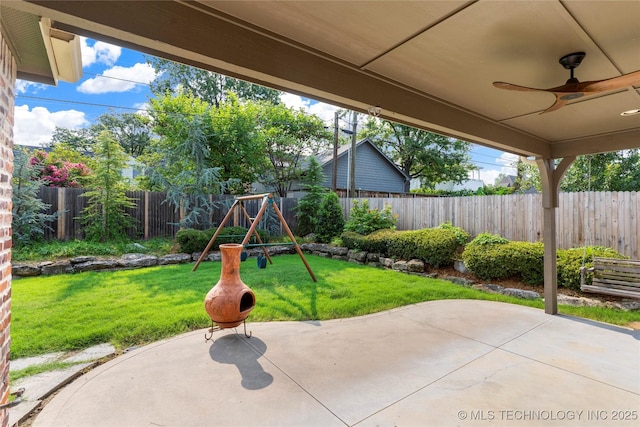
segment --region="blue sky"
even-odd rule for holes
[[[144,54],[99,41],[81,38],[82,49],[83,75],[79,82],[73,84],[61,82],[56,87],[17,80],[16,89],[14,143],[21,145],[40,146],[47,145],[56,126],[73,129],[89,126],[101,115],[107,112],[123,113],[144,110],[150,96],[149,84],[156,76],[152,66],[146,65]],[[480,172],[475,172],[473,178],[480,178],[488,184],[492,184],[500,173],[514,174],[514,170],[510,167],[517,158],[517,156],[473,144],[471,153],[472,161],[480,168]],[[320,117],[331,126],[333,122],[334,112],[338,107],[286,93],[281,96],[286,105],[296,108],[301,108]]]

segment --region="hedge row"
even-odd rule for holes
[[[177,232],[176,236],[176,240],[179,246],[179,251],[185,253],[191,253],[203,251],[218,228],[212,228],[205,230],[185,229]],[[229,243],[241,243],[249,230],[244,227],[224,227],[217,237],[211,250],[218,250],[220,244]],[[266,244],[269,240],[269,235],[265,230],[257,229],[258,233],[262,241]],[[251,243],[255,239],[252,235]]]
[[[404,259],[419,259],[435,267],[450,265],[458,258],[460,253],[467,269],[480,279],[486,280],[515,278],[532,285],[544,284],[544,247],[542,243],[512,242],[500,236],[487,233],[480,234],[472,241],[466,244],[469,235],[463,230],[446,223],[437,228],[408,231],[380,230],[365,236],[352,232],[344,232],[341,237],[343,244],[350,249],[379,253],[389,257]],[[557,267],[558,285],[580,291],[580,267],[584,266],[588,268],[593,266],[593,257],[627,258],[612,249],[599,246],[591,246],[583,248],[563,249],[557,250]],[[591,282],[591,277],[587,276],[587,281]]]
[[[445,266],[453,264],[457,253],[463,248],[463,243],[467,241],[469,236],[464,230],[449,225],[434,228],[411,231],[380,230],[365,236],[349,231],[343,233],[341,237],[343,243],[347,248],[383,254],[389,257],[404,259],[419,259],[435,267]]]

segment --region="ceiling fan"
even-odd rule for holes
[[[563,56],[558,62],[566,69],[570,70],[570,77],[564,85],[547,89],[532,88],[504,82],[494,82],[493,85],[498,88],[519,91],[539,91],[553,93],[556,97],[555,103],[540,114],[557,110],[566,105],[568,101],[592,94],[619,89],[629,86],[640,85],[640,70],[627,74],[607,79],[594,81],[580,82],[574,75],[574,69],[578,67],[586,55],[585,52],[576,52]]]

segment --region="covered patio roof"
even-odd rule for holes
[[[555,209],[560,178],[577,155],[640,147],[640,114],[622,116],[622,112],[640,109],[640,83],[574,99],[560,110],[539,114],[552,105],[556,96],[547,92],[506,90],[495,87],[492,82],[501,81],[534,88],[550,88],[564,85],[571,72],[558,63],[560,58],[575,51],[587,54],[575,75],[580,81],[608,79],[640,70],[640,1],[205,1],[4,1],[3,5],[32,15],[51,19],[51,28],[113,42],[134,49],[366,113],[378,108],[380,117],[525,156],[536,156],[543,180],[545,215],[545,282],[548,313],[555,313]]]

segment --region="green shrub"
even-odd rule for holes
[[[324,243],[330,242],[341,234],[344,229],[345,222],[341,206],[337,194],[333,192],[328,192],[322,199],[317,216],[317,225],[315,231],[316,237],[319,242]]]
[[[355,250],[361,250],[365,236],[351,231],[344,231],[340,237],[343,243],[344,247]]]
[[[593,267],[593,257],[618,258],[622,259],[627,257],[623,256],[613,249],[600,246],[590,246],[579,248],[561,249],[557,251],[557,275],[558,285],[575,290],[580,290],[580,268],[583,264],[584,258],[584,265],[587,269]],[[586,280],[588,284],[591,284],[592,278],[592,273],[587,273]]]
[[[365,200],[360,204],[357,200],[353,200],[353,205],[350,211],[349,219],[345,225],[345,231],[350,231],[358,233],[362,235],[367,235],[375,231],[383,229],[393,229],[397,220],[397,216],[392,213],[390,204],[386,204],[382,211],[375,209],[369,209],[369,200]]]
[[[206,234],[204,231],[192,229],[185,229],[181,230],[176,233],[176,242],[178,243],[180,252],[187,253],[201,252],[206,246],[210,238],[210,236],[208,240]]]
[[[388,250],[389,242],[398,232],[394,230],[386,229],[376,231],[364,237],[360,245],[361,245],[360,249],[364,251],[383,254],[388,254]]]
[[[217,228],[213,228],[205,230],[185,229],[177,232],[176,237],[180,252],[187,253],[202,252],[205,248],[213,236]],[[210,250],[219,250],[219,245],[226,243],[241,243],[249,230],[244,227],[225,227],[220,232]],[[258,233],[263,243],[269,243],[269,236],[267,232],[261,229],[257,229]],[[255,237],[252,236],[248,243],[256,243]]]
[[[485,234],[479,241],[483,243],[475,242],[477,238],[466,246],[462,256],[466,267],[475,275],[483,280],[502,279],[512,277],[520,277],[523,282],[534,285],[544,283],[544,264],[543,260],[544,250],[542,243],[519,242],[502,242],[502,238],[494,239],[499,236]],[[493,238],[496,243],[489,243]]]
[[[407,260],[412,259],[419,259],[435,267],[438,267],[452,264],[455,258],[456,251],[460,246],[457,239],[458,235],[455,231],[449,229],[437,228],[432,228],[423,230],[396,232],[389,240],[388,247],[388,255],[398,258]]]
[[[458,245],[462,246],[466,245],[469,240],[470,235],[463,229],[459,227],[453,226],[451,222],[445,222],[438,227],[440,228],[449,230],[455,233]]]
[[[468,245],[478,245],[499,244],[504,244],[509,242],[509,240],[503,237],[496,234],[487,233],[481,233],[474,238]]]

